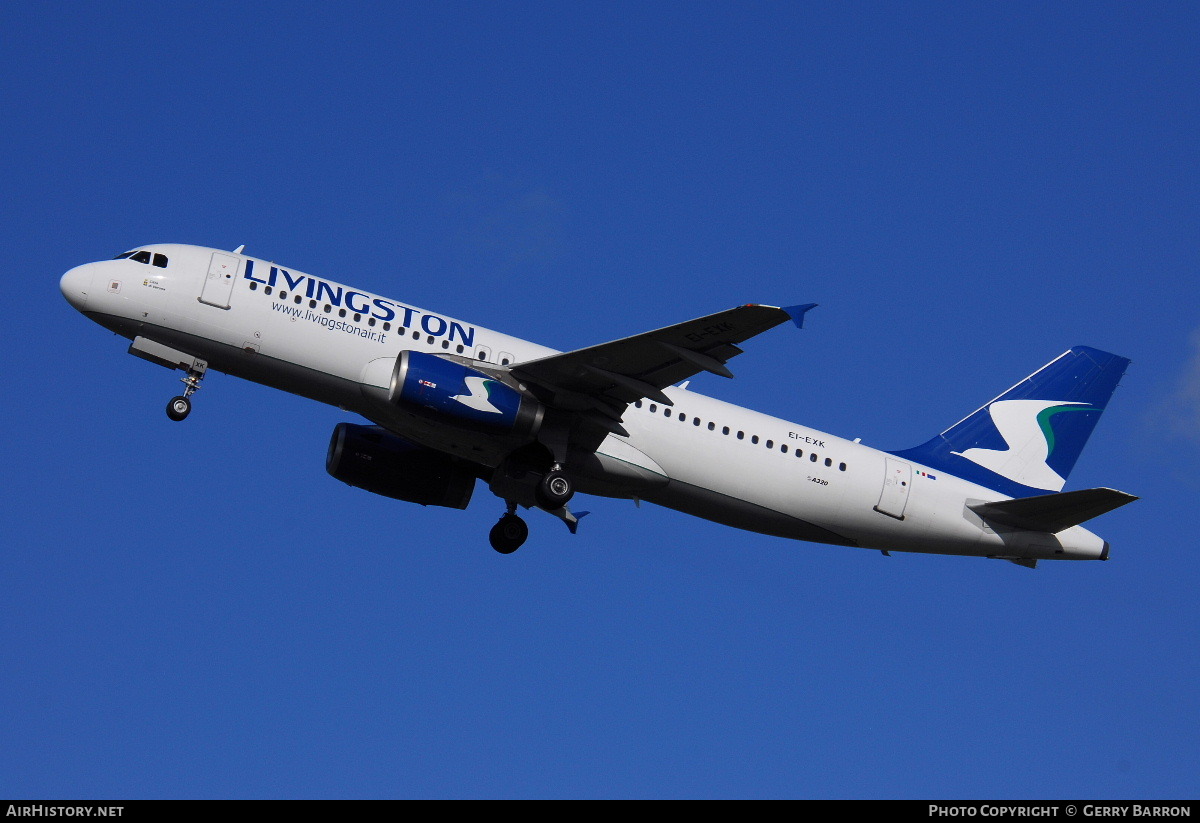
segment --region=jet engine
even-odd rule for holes
[[[412,443],[388,432],[381,427],[340,423],[334,430],[327,454],[326,469],[331,476],[350,485],[391,498],[420,504],[465,509],[470,501],[476,478],[471,466],[450,456]]]
[[[439,420],[475,430],[532,439],[540,426],[544,413],[541,403],[495,376],[452,360],[423,352],[406,350],[399,353],[393,369],[388,398],[391,403]]]

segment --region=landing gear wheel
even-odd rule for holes
[[[521,517],[513,514],[505,514],[491,530],[489,534],[489,539],[493,549],[502,554],[510,554],[515,551],[526,541],[529,532],[528,527]]]
[[[186,396],[178,396],[171,399],[167,406],[166,411],[168,417],[174,421],[181,421],[187,417],[191,410],[191,402]]]
[[[537,488],[536,495],[539,502],[544,508],[552,510],[561,508],[572,498],[574,491],[571,481],[566,474],[558,470],[552,470],[546,474]]]

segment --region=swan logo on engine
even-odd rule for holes
[[[470,394],[453,396],[452,399],[470,408],[489,413],[502,414],[501,410],[490,401],[491,387],[496,384],[496,381],[480,377],[465,377],[464,381]]]
[[[403,352],[398,359],[396,375],[399,381],[393,389],[393,402],[461,424],[482,426],[490,430],[512,431],[522,408],[522,395],[515,389],[469,366],[424,352],[408,350]]]

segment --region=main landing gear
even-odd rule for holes
[[[548,510],[556,510],[566,505],[574,494],[573,486],[569,478],[561,469],[559,465],[555,464],[552,470],[545,475],[537,487],[536,496],[540,505]]]
[[[204,367],[194,367],[187,369],[187,375],[180,380],[185,384],[185,391],[183,395],[172,398],[166,408],[167,416],[174,421],[181,421],[189,415],[192,407],[190,396],[200,389],[205,372]]]
[[[488,482],[492,492],[506,503],[506,512],[489,532],[491,547],[504,555],[516,551],[526,540],[529,533],[528,526],[516,513],[518,507],[541,509],[562,521],[572,534],[576,533],[579,519],[587,513],[573,514],[566,505],[575,494],[575,481],[564,469],[565,447],[559,450],[564,453],[554,459],[543,444],[531,444],[510,454],[497,466]]]
[[[507,500],[507,511],[490,531],[489,540],[493,549],[502,554],[511,554],[523,545],[529,534],[528,526],[522,518],[515,513],[517,504]],[[572,534],[577,533],[579,520],[589,514],[586,510],[573,515],[564,505],[557,509],[549,512],[563,521]]]
[[[491,530],[489,534],[489,540],[493,549],[502,554],[510,554],[518,549],[527,539],[529,532],[528,526],[522,518],[515,514],[515,504],[510,503],[508,510]]]

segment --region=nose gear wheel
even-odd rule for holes
[[[188,369],[185,377],[180,379],[185,385],[184,395],[173,397],[169,402],[166,408],[167,416],[173,421],[181,421],[189,415],[192,407],[190,396],[199,390],[205,373],[205,369],[193,367]]]

